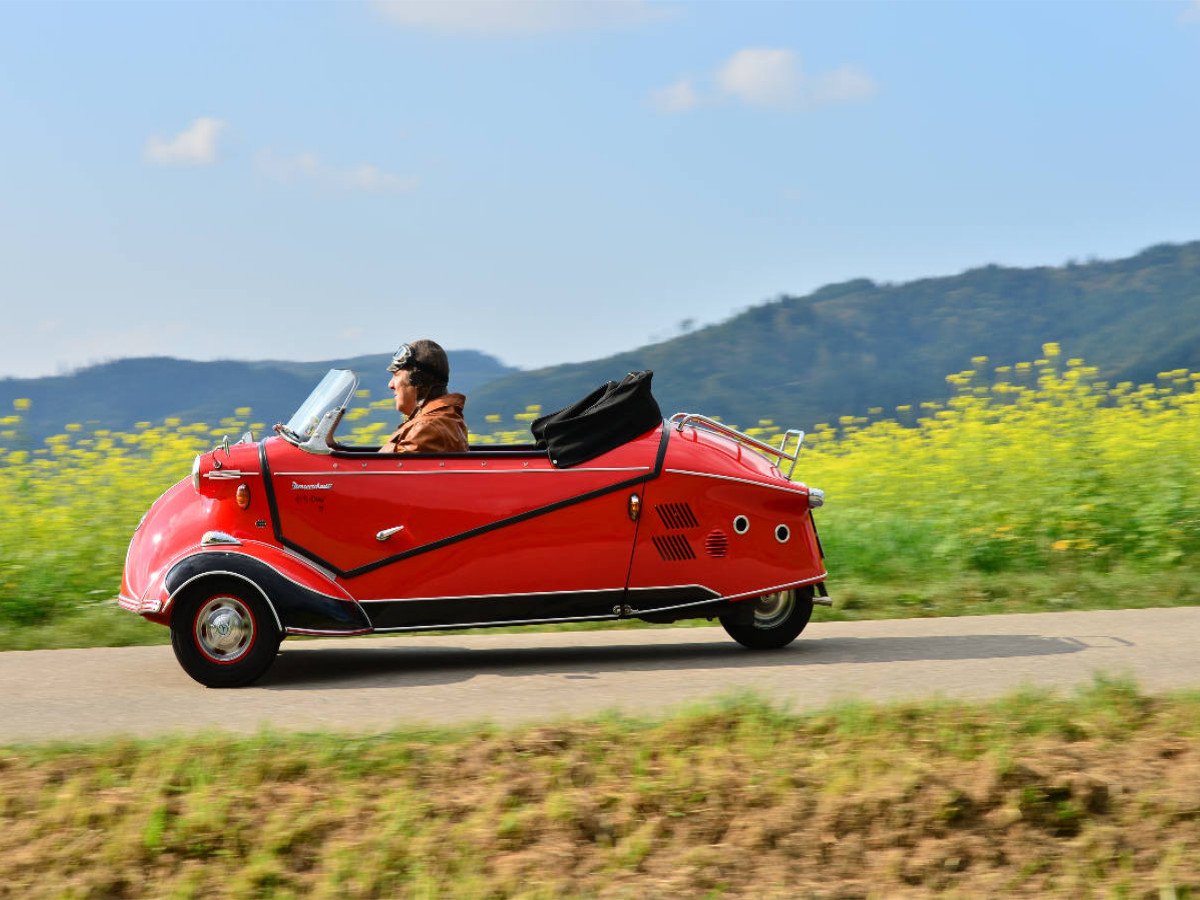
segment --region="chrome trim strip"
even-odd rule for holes
[[[261,473],[254,471],[224,469],[208,471],[202,477],[213,480],[232,480],[247,476],[256,476]]]
[[[625,590],[624,586],[607,588],[584,589],[567,591],[521,592],[482,595],[474,594],[462,594],[427,597],[394,598],[386,599],[365,599],[357,601],[361,604],[435,601],[468,599],[477,600],[517,597],[521,598],[543,596],[556,596],[578,594],[589,594],[619,592]]]
[[[759,596],[783,590],[786,590],[822,581],[828,577],[828,573],[823,571],[821,575],[795,582],[791,582],[771,587],[764,588],[746,592],[739,594],[726,596],[721,599],[734,600],[752,596]]]
[[[135,612],[140,611],[141,601],[137,599],[128,597],[119,593],[117,597],[118,606],[129,611]]]
[[[642,591],[655,591],[685,589],[698,589],[710,591],[714,595],[711,599],[720,599],[719,595],[706,586],[692,583],[685,585],[662,585],[643,587],[636,587],[626,588],[627,592]]]
[[[200,546],[241,546],[242,542],[227,533],[222,531],[215,530],[205,532],[200,541]]]
[[[800,496],[807,496],[807,486],[800,483],[791,483],[795,486],[789,487],[730,476],[687,470],[672,469],[668,468],[663,471],[671,474],[686,475],[723,480],[753,485],[765,488],[773,489],[791,493]],[[803,491],[797,489],[803,487]]]
[[[631,617],[637,617],[645,614],[649,614],[715,603],[728,598],[714,596],[704,600],[647,609],[642,609],[632,608]]]
[[[629,472],[652,471],[650,466],[640,467],[602,467],[598,468],[534,469],[445,469],[414,471],[389,470],[347,471],[292,471],[272,472],[273,476],[324,478],[335,476],[407,475],[436,475],[469,474],[499,475],[506,474],[541,474],[552,473],[557,474],[587,472]]]
[[[192,583],[200,579],[212,576],[226,576],[239,579],[252,585],[259,593],[270,609],[273,615],[280,633],[284,631],[282,624],[274,605],[264,590],[253,580],[242,574],[223,570],[211,570],[197,574],[180,585],[167,599],[163,606],[164,611],[173,605],[175,598]]]
[[[611,614],[590,616],[537,619],[525,619],[471,623],[459,623],[443,625],[428,625],[379,628],[375,629],[375,633],[415,631],[450,630],[483,627],[502,627],[519,625],[547,624],[592,621],[604,621],[617,620],[622,617]]]
[[[370,628],[341,631],[331,630],[311,629],[289,627],[284,630],[287,635],[320,636],[358,636],[371,633],[375,630]]]

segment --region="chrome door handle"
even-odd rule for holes
[[[379,531],[376,535],[376,540],[382,542],[388,540],[393,535],[403,530],[405,526],[401,525]]]

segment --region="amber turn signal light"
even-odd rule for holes
[[[247,485],[241,483],[236,491],[236,500],[238,507],[244,510],[247,509],[250,503],[250,492]]]
[[[631,519],[636,522],[639,518],[641,506],[641,500],[638,494],[634,493],[629,496],[628,503],[628,512]]]

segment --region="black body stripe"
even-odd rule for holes
[[[709,614],[708,609],[677,611],[672,607],[699,604],[726,607],[718,594],[701,586],[673,587],[639,590],[635,597],[629,598],[624,588],[559,594],[508,595],[493,597],[469,596],[446,598],[364,602],[363,606],[374,630],[392,630],[527,622],[543,620],[610,619],[637,616],[640,612],[648,615],[698,617]],[[636,609],[623,610],[626,603],[636,604]]]
[[[651,472],[602,488],[515,515],[420,546],[350,570],[343,570],[287,538],[283,535],[266,452],[266,441],[259,442],[260,461],[274,534],[277,541],[343,578],[353,578],[397,562],[496,530],[525,521],[609,494],[641,485],[660,476],[669,442],[669,425],[664,420],[654,467]]]

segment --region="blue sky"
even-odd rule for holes
[[[403,340],[432,336],[449,348],[477,348],[523,368],[592,358],[672,336],[684,319],[706,325],[770,298],[858,276],[893,282],[954,273],[989,262],[1026,266],[1129,255],[1157,242],[1200,240],[1200,2],[574,3],[473,1],[454,3],[0,3],[0,293],[5,337],[0,376],[48,374],[124,356],[320,359],[389,350]]]

